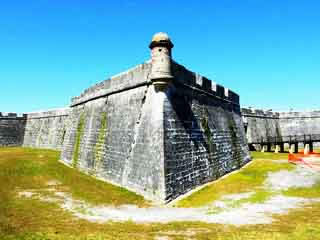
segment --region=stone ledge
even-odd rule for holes
[[[64,116],[68,116],[70,112],[71,109],[67,107],[68,108],[62,108],[49,110],[36,112],[27,113],[26,115],[28,119],[48,118],[53,117]]]

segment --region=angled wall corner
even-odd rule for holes
[[[235,93],[228,89],[227,91],[221,86],[215,84],[206,78],[187,69],[175,62],[172,65],[174,78],[171,86],[167,93],[164,110],[165,164],[164,162],[165,174],[166,201],[170,201],[200,185],[219,178],[227,173],[240,168],[251,160],[247,143],[239,105],[239,97]]]
[[[105,87],[90,88],[74,100],[69,118],[71,123],[65,137],[65,142],[61,156],[62,162],[105,181],[124,187],[157,202],[164,202],[165,197],[163,161],[164,163],[163,108],[166,95],[163,91],[158,91],[151,83],[149,77],[151,64],[147,62],[122,74],[116,76],[105,82]]]

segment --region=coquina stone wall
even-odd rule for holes
[[[306,111],[302,112],[279,112],[279,123],[281,130],[282,135],[284,136],[293,135],[316,134],[320,134],[320,111]]]
[[[1,113],[0,111],[0,146],[21,146],[23,142],[26,122],[26,115],[19,116],[15,113]]]
[[[239,168],[250,161],[247,144],[239,107],[239,96],[233,92],[217,84],[198,74],[194,73],[175,63],[173,66],[174,86],[168,91],[168,96],[165,100],[164,119],[165,147],[165,170],[166,198],[173,199],[199,185],[218,178],[231,171]]]
[[[61,109],[52,110],[46,111],[26,114],[26,123],[24,131],[24,135],[22,145],[26,147],[43,148],[61,150],[62,146],[63,146],[65,134],[69,126],[68,119],[70,108],[63,108]]]
[[[130,189],[150,199],[162,202],[169,201],[199,185],[219,177],[242,166],[250,160],[239,107],[239,98],[237,94],[205,78],[186,69],[177,63],[173,63],[173,71],[174,79],[171,86],[165,90],[159,90],[150,81],[151,62],[147,62],[128,71],[87,89],[84,93],[72,100],[70,116],[70,126],[66,132],[64,146],[62,151],[61,160],[66,164],[105,180]]]
[[[154,36],[149,46],[151,50],[151,60],[93,86],[84,91],[81,95],[72,99],[70,108],[27,114],[21,142],[23,146],[42,148],[61,149],[61,162],[69,166],[101,179],[126,188],[140,194],[149,199],[164,203],[172,200],[198,186],[239,168],[250,161],[250,157],[241,115],[238,95],[230,90],[211,81],[206,78],[187,69],[172,60],[171,55],[173,45],[167,34],[159,33]]]
[[[64,147],[62,152],[61,159],[64,163],[108,181],[125,187],[152,199],[164,199],[164,193],[163,120],[161,108],[162,95],[151,87],[148,78],[150,71],[151,63],[145,63],[129,71],[114,77],[85,91],[80,97],[72,99],[72,109],[70,115],[71,125],[66,134]]]
[[[269,137],[277,137],[281,138],[287,136],[299,135],[299,136],[311,134],[320,134],[320,111],[289,112],[278,112],[266,111],[254,109],[242,108],[241,110],[246,130],[246,134],[249,144],[252,143],[258,142],[262,139],[266,140],[268,136]],[[319,146],[319,142],[314,145]]]
[[[281,138],[282,135],[281,128],[279,121],[279,113],[275,112],[255,109],[242,108],[241,110],[246,131],[246,135],[248,143],[260,142],[262,138],[265,142],[268,137],[277,137]]]

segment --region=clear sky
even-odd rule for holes
[[[25,112],[67,106],[72,96],[77,96],[85,89],[92,85],[149,59],[148,45],[153,34],[160,31],[167,32],[175,45],[173,52],[173,58],[191,70],[197,72],[238,93],[243,106],[280,110],[297,109],[320,109],[320,1],[296,0],[225,0],[221,1],[163,0],[119,0],[115,1],[43,0],[0,1],[0,112]]]

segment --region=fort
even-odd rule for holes
[[[314,145],[319,147],[320,143],[320,111],[288,112],[278,112],[258,110],[259,109],[242,108],[241,110],[244,124],[245,126],[248,143],[251,149],[260,150],[264,147],[267,147],[266,151],[271,151],[272,144],[275,147],[279,146],[279,151],[284,151],[284,147],[294,145],[294,151],[297,152],[299,145],[303,147],[308,144],[308,145],[312,151]]]
[[[21,146],[61,150],[61,162],[100,179],[126,188],[142,195],[146,198],[162,203],[168,202],[198,186],[218,178],[241,167],[250,161],[248,142],[250,147],[260,147],[256,144],[263,139],[288,135],[313,133],[319,130],[320,112],[296,113],[276,113],[265,111],[240,108],[239,97],[236,93],[198,74],[187,69],[172,59],[172,50],[174,46],[167,34],[157,33],[153,38],[149,46],[151,53],[151,60],[110,78],[87,89],[79,96],[73,98],[69,107],[18,116],[14,114],[0,114],[0,146]]]

